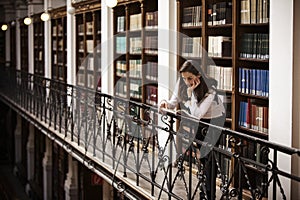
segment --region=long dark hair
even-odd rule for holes
[[[209,90],[209,89],[213,89],[217,87],[217,82],[215,79],[208,77],[201,67],[201,66],[196,65],[197,63],[191,60],[188,60],[184,62],[179,71],[180,73],[187,72],[191,73],[196,76],[200,75],[200,84],[195,88],[193,92],[198,102],[200,102]],[[187,86],[184,82],[184,81],[181,76],[180,78],[179,89],[179,94],[182,101],[186,101],[188,97],[187,96]]]

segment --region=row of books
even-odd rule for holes
[[[129,94],[131,98],[141,99],[142,97],[141,85],[142,85],[141,79],[131,79],[129,85]],[[115,88],[115,92],[117,96],[125,98],[127,97],[127,83],[125,79],[121,78],[116,83]]]
[[[85,41],[86,43],[86,49],[87,53],[93,53],[94,48],[94,44],[93,40],[87,40]],[[84,43],[83,39],[82,41],[79,41],[78,50],[80,52],[84,52]]]
[[[142,78],[142,60],[140,59],[132,59],[130,60],[129,61],[129,77],[134,78]]]
[[[192,6],[190,7],[185,7],[183,8],[182,23],[182,27],[193,27],[202,26],[202,21],[201,16],[202,10],[202,6]]]
[[[245,156],[250,159],[255,160],[253,161],[260,162],[266,164],[268,159],[268,154],[266,153],[262,153],[262,147],[263,147],[260,143],[252,142],[247,141],[246,143],[245,141],[245,148],[243,148],[243,153],[242,151],[243,156]],[[254,177],[261,183],[262,183],[262,178],[263,177],[259,176]]]
[[[182,57],[202,57],[202,37],[183,37],[182,40]]]
[[[219,3],[209,4],[208,7],[207,13],[208,15],[208,25],[214,25],[231,24],[232,22],[232,2],[217,2]]]
[[[116,53],[121,54],[125,54],[126,52],[126,37],[124,36],[117,36],[116,39]]]
[[[85,86],[89,88],[94,89],[95,85],[94,80],[95,80],[94,78],[94,74],[86,74],[87,75],[86,78],[87,78],[86,81],[86,86],[85,84],[85,73],[83,71],[79,71],[77,74],[77,85],[80,86],[85,87]]]
[[[158,90],[157,86],[149,85],[147,85],[146,88],[146,103],[152,105],[157,105],[157,101],[158,97],[157,99],[158,94]]]
[[[39,50],[40,51],[35,51],[35,56],[34,60],[37,61],[42,61],[43,59],[43,51]],[[1,47],[0,49],[1,51]]]
[[[120,79],[116,82],[115,87],[115,94],[120,97],[125,98],[127,98],[127,91],[126,80],[122,78],[123,79]]]
[[[241,24],[249,24],[268,23],[269,21],[269,0],[241,0]]]
[[[130,79],[130,97],[132,98],[141,99],[142,97],[142,91],[141,89],[142,83],[141,79]]]
[[[158,11],[153,11],[155,12],[146,12],[145,17],[146,18],[145,27],[146,29],[150,29],[157,28],[158,26]]]
[[[145,17],[145,29],[150,29],[157,28],[158,24],[158,11],[153,11],[155,12],[146,12]],[[140,13],[136,14],[130,15],[129,29],[131,31],[141,30],[142,28],[142,15],[143,14]],[[126,31],[125,22],[125,16],[118,16],[117,19],[117,25],[116,30],[117,32],[121,32]]]
[[[223,94],[225,95],[218,95],[222,101],[224,105],[226,112],[226,118],[230,118],[228,119],[232,118],[232,97],[233,96],[229,95]]]
[[[124,60],[117,60],[116,63],[116,68],[115,72],[116,70],[116,75],[121,77],[125,77],[127,72],[126,61]]]
[[[130,38],[129,53],[132,54],[141,54],[142,52],[142,38],[140,37],[132,37]]]
[[[93,33],[93,29],[94,31],[93,26],[93,22],[91,21],[92,22],[87,22],[84,24],[80,24],[76,27],[78,27],[78,35],[84,35],[85,32],[86,32],[86,35],[92,35]],[[85,27],[86,27],[86,31],[85,31]]]
[[[146,76],[145,74],[146,79],[150,80],[157,81],[157,62],[148,62],[144,65],[142,65],[142,60],[140,59],[132,59],[130,60],[129,61],[129,76],[132,78],[142,78],[142,67],[146,70],[145,72]],[[127,69],[125,60],[117,60],[116,63],[116,75],[122,77],[126,77]]]
[[[269,70],[252,69],[244,68],[239,68],[239,92],[246,94],[268,97],[269,95]]]
[[[145,49],[144,47],[145,53],[150,54],[152,54],[157,55],[158,51],[158,37],[157,35],[155,36],[146,36],[145,39]]]
[[[249,99],[246,101],[241,101],[240,103],[239,122],[239,126],[258,131],[265,133],[268,133],[268,108],[267,106],[263,106],[256,104],[253,100]]]
[[[232,39],[231,37],[223,36],[209,36],[208,39],[208,56],[211,57],[231,57],[232,53]]]
[[[241,40],[240,57],[243,58],[249,58],[265,60],[263,59],[269,59],[269,34],[257,33],[244,33],[242,36]]]
[[[208,65],[207,68],[207,72],[208,76],[209,76],[217,80],[218,82],[217,89],[223,90],[227,90],[231,91],[232,89],[232,67],[227,67],[212,65]]]
[[[86,57],[79,57],[78,60],[79,63],[78,64],[80,70],[84,70],[85,69],[89,71],[95,71],[100,72],[101,68],[100,65],[101,67],[101,60],[100,56],[96,56],[90,55]]]
[[[52,35],[55,36],[62,36],[64,33],[63,26],[60,24],[53,26],[52,29]]]
[[[147,36],[145,39],[145,47],[144,49],[146,54],[154,54],[156,55],[158,51],[158,40],[157,36]],[[129,53],[132,54],[141,54],[142,52],[142,38],[140,37],[131,37],[129,40]],[[125,54],[126,52],[126,37],[121,36],[117,36],[116,39],[116,52],[120,54]]]
[[[116,31],[118,32],[122,32],[125,31],[125,16],[118,16],[117,19],[117,27]]]
[[[62,65],[63,65],[64,61],[65,61],[64,58],[64,54],[60,53],[56,54],[55,52],[53,55],[53,64]]]
[[[141,30],[142,28],[142,15],[143,14],[140,13],[136,14],[130,15],[129,25],[129,29],[130,31]],[[118,16],[117,19],[117,32],[122,32],[126,30],[125,23],[125,16]]]
[[[130,88],[130,97],[133,98],[140,99],[142,98],[142,94],[141,85],[142,84],[140,79],[131,79],[130,82],[129,86]],[[157,86],[151,85],[146,85],[146,100],[145,100],[147,104],[156,105],[157,105],[158,90]],[[127,87],[125,79],[119,79],[116,84],[116,88],[115,89],[116,95],[121,97],[126,98],[127,91]]]
[[[62,39],[58,39],[60,40],[53,40],[52,44],[53,46],[52,50],[53,49],[55,52],[57,50],[62,51],[63,49],[64,44],[64,40]]]
[[[156,62],[147,62],[145,67],[146,71],[146,76],[145,74],[146,79],[154,81],[157,81],[158,77],[158,63]]]
[[[129,28],[130,31],[141,30],[142,28],[142,15],[143,14],[140,13],[136,14],[130,15]]]
[[[63,77],[66,71],[66,67],[62,66],[55,66],[55,68],[52,68],[52,74],[53,78],[62,79],[63,79]]]

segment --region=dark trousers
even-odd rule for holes
[[[217,166],[215,160],[215,159],[210,148],[198,144],[198,148],[200,149],[200,161],[203,166],[204,173],[205,177],[205,182],[207,198],[209,200],[215,199],[216,197],[216,184],[217,170]],[[197,140],[203,141],[214,146],[218,146],[220,143],[220,138],[222,137],[221,132],[221,130],[212,128],[213,127],[208,127],[207,131],[203,132],[203,127],[200,126],[197,132],[196,137]],[[222,116],[217,118],[209,119],[201,119],[201,121],[212,124],[218,126],[223,127],[225,120],[225,115]],[[201,194],[201,199],[205,199],[204,197],[205,195],[204,190]]]

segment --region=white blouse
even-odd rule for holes
[[[203,99],[198,103],[194,93],[192,93],[191,100],[190,100],[186,102],[182,102],[190,110],[190,114],[195,117],[199,119],[210,119],[222,116],[224,113],[225,115],[225,108],[219,96],[218,99],[218,103],[215,99],[216,91],[212,89],[210,89]],[[177,103],[181,103],[181,100],[179,96],[179,82],[181,81],[177,81],[175,89],[172,96],[170,100],[167,101],[169,110],[170,109],[174,109],[176,107]]]

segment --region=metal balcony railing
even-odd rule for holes
[[[1,68],[0,95],[2,100],[32,121],[44,131],[51,139],[56,140],[71,154],[81,158],[85,165],[110,177],[113,184],[122,192],[132,191],[130,193],[137,196],[141,193],[150,198],[161,199],[193,199],[208,198],[216,193],[216,199],[242,199],[247,196],[252,199],[261,199],[268,196],[268,190],[272,190],[273,198],[285,199],[289,192],[281,184],[283,179],[288,179],[299,182],[300,178],[279,169],[278,155],[283,155],[289,158],[293,156],[299,160],[300,153],[299,149],[294,149],[253,137],[234,131],[195,120],[185,115],[167,111],[161,113],[154,107],[101,93],[97,93],[91,90],[8,68]],[[201,134],[205,140],[195,139],[196,134]],[[211,136],[217,135],[218,139],[212,142]]]

